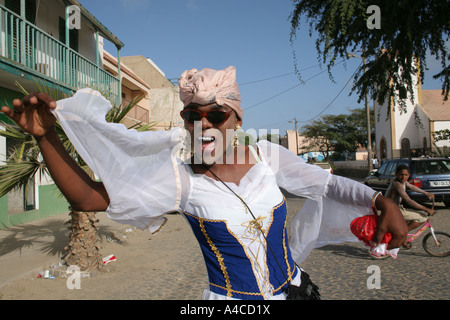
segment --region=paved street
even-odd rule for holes
[[[374,299],[404,299],[435,300],[439,299],[448,300],[450,296],[450,257],[442,258],[431,257],[422,248],[422,236],[414,241],[412,250],[400,250],[398,259],[377,260],[369,258],[367,251],[364,247],[357,243],[346,243],[338,245],[330,245],[314,250],[302,265],[321,289],[322,297],[326,299],[340,300],[355,299],[361,300]],[[450,210],[444,207],[440,202],[437,206],[438,213],[432,222],[436,230],[450,232]],[[366,286],[369,278],[369,284],[375,284],[371,277],[374,273],[372,266],[378,267],[380,272],[380,289],[370,289]],[[301,206],[303,200],[290,198],[288,202],[291,215]]]
[[[30,299],[43,299],[70,300],[74,299],[121,300],[134,299],[163,300],[200,300],[203,289],[207,287],[207,277],[202,255],[190,228],[182,216],[176,214],[168,216],[168,222],[163,231],[153,236],[147,232],[136,230],[129,232],[129,226],[117,224],[102,214],[98,214],[100,221],[100,235],[103,240],[102,251],[105,255],[114,254],[118,259],[106,266],[111,272],[101,272],[88,279],[82,279],[81,290],[68,290],[65,279],[44,280],[35,278],[39,271],[53,263],[57,263],[67,241],[68,234],[64,222],[68,219],[67,215],[56,216],[31,224],[0,230],[0,263],[2,270],[0,277],[0,299],[7,300]],[[421,238],[417,239],[413,248],[407,251],[400,251],[399,259],[375,260],[370,258],[365,248],[357,243],[346,243],[338,245],[330,245],[313,251],[302,266],[321,289],[322,298],[326,300],[365,300],[369,299],[392,300],[448,300],[450,296],[450,257],[442,258],[431,257],[422,249]],[[438,215],[432,221],[437,230],[450,231],[450,210],[445,208],[440,203]],[[304,199],[287,197],[290,220],[304,203]],[[368,288],[368,279],[374,275],[373,270],[378,271],[380,276],[379,289],[376,282],[369,281],[375,288]]]

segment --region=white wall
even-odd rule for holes
[[[384,138],[386,145],[386,158],[392,158],[392,154],[391,152],[392,148],[392,144],[391,123],[390,124],[391,115],[388,116],[388,103],[387,101],[381,106],[374,102],[375,110],[375,119],[376,141],[376,151],[377,157],[381,159],[381,152],[380,147],[382,138]]]
[[[391,116],[387,117],[388,102],[386,101],[381,107],[375,102],[375,119],[376,143],[377,153],[380,153],[380,143],[383,136],[386,142],[387,156],[389,158],[399,155],[392,154],[392,150],[400,150],[402,139],[407,138],[410,143],[410,149],[422,149],[424,136],[427,141],[427,146],[429,149],[431,143],[429,119],[418,105],[418,93],[417,78],[414,88],[414,97],[413,102],[409,93],[405,100],[406,106],[406,110],[400,108],[398,101],[395,102],[394,110]],[[391,119],[395,121],[391,128]],[[394,139],[391,138],[394,134]]]

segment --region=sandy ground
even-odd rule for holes
[[[92,273],[80,280],[80,289],[68,289],[75,284],[74,280],[67,285],[69,275],[62,266],[52,270],[52,265],[57,266],[68,238],[68,232],[63,223],[69,218],[65,214],[37,222],[0,231],[2,247],[0,251],[1,274],[0,281],[0,299],[6,300],[27,299],[59,300],[76,299],[200,299],[202,291],[207,287],[207,277],[202,255],[194,237],[183,217],[179,215],[168,215],[168,222],[161,233],[152,235],[148,232],[122,225],[108,219],[104,213],[99,213],[100,223],[99,234],[102,240],[102,256],[115,255],[116,261],[106,264],[105,271]],[[38,278],[39,273],[47,269],[56,275],[55,279]]]
[[[39,272],[59,263],[68,239],[68,231],[64,225],[70,216],[64,214],[33,223],[0,230],[0,300],[155,300],[162,304],[164,300],[199,300],[208,284],[206,270],[200,249],[187,222],[178,214],[168,215],[168,222],[162,231],[155,235],[119,224],[107,218],[104,213],[99,213],[100,225],[99,234],[102,240],[102,256],[115,255],[117,260],[106,265],[106,271],[93,273],[91,277],[80,279],[80,289],[69,289],[67,278],[43,279],[37,277]],[[314,250],[302,265],[320,289],[324,300],[446,300],[450,299],[450,257],[442,258],[429,257],[423,249],[419,237],[411,250],[401,251],[398,260],[374,260],[369,257],[365,248],[358,243],[347,243],[327,246]],[[450,209],[440,206],[439,213],[433,220],[436,229],[450,232]],[[377,289],[367,288],[368,267],[378,267],[381,273],[381,287]],[[288,220],[303,206],[303,199],[288,199]]]

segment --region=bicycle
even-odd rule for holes
[[[429,228],[430,232],[424,236],[422,241],[422,245],[424,249],[429,255],[437,257],[445,257],[450,255],[450,234],[440,231],[436,231],[431,224],[429,217],[426,222],[420,227],[418,231],[412,234],[408,234],[407,243],[402,247],[405,249],[410,249],[412,246],[412,242],[422,234]],[[434,200],[432,208],[434,211]]]

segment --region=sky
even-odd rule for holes
[[[309,38],[308,26],[302,25],[293,47],[290,43],[290,28],[289,17],[294,8],[292,0],[79,0],[82,5],[126,45],[121,50],[121,56],[142,55],[151,59],[165,74],[167,79],[177,79],[184,70],[195,68],[199,70],[204,68],[221,69],[231,65],[235,66],[241,95],[241,105],[244,109],[243,130],[278,130],[283,137],[286,131],[295,129],[294,119],[298,120],[298,129],[325,114],[346,114],[351,109],[364,107],[364,102],[358,104],[356,93],[349,95],[353,82],[352,75],[361,62],[360,58],[352,58],[332,68],[333,80],[329,77],[326,66],[322,65],[315,48],[315,38]],[[431,71],[427,74],[423,89],[441,89],[440,82],[431,81]],[[294,71],[294,51],[303,82],[300,82]],[[105,49],[116,57],[117,49],[105,40]],[[428,66],[432,69],[435,65],[429,62]]]

